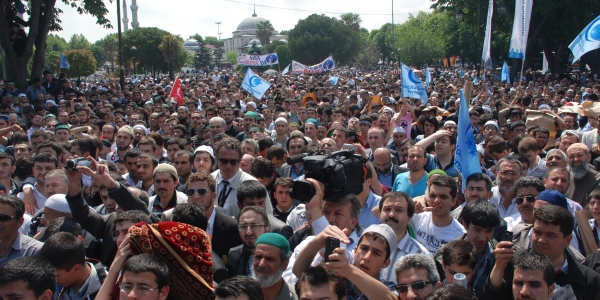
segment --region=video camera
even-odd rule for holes
[[[291,166],[296,163],[302,162],[305,175],[306,178],[312,178],[324,184],[324,200],[329,201],[334,201],[350,194],[359,195],[363,190],[363,182],[366,172],[364,168],[365,159],[362,156],[354,154],[354,150],[340,150],[327,155],[315,155],[309,156],[306,153],[293,156],[287,158],[287,164]],[[316,190],[311,183],[302,181],[294,181],[292,191],[292,198],[305,202],[310,201],[315,194]]]

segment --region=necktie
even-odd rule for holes
[[[223,187],[219,196],[219,199],[218,204],[220,207],[224,207],[226,200],[230,192],[229,187],[228,189],[229,182],[225,180],[222,181]]]

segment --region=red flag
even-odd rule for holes
[[[177,78],[175,83],[172,89],[170,96],[177,101],[177,102],[179,106],[183,105],[183,97],[181,89],[181,83],[179,78]]]

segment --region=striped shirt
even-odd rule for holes
[[[397,244],[395,249],[393,249],[390,256],[390,260],[391,262],[389,266],[381,270],[380,273],[379,279],[383,281],[392,281],[396,282],[396,275],[394,270],[394,266],[397,261],[404,256],[410,254],[431,254],[426,248],[415,239],[410,237],[407,230],[404,236]]]

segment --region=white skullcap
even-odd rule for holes
[[[282,117],[280,117],[275,120],[275,124],[277,124],[279,122],[283,122],[287,125],[288,123],[286,119]]]
[[[55,194],[48,198],[45,203],[45,207],[49,208],[56,211],[63,213],[67,213],[70,214],[71,212],[70,208],[66,199],[66,195],[64,194]]]

